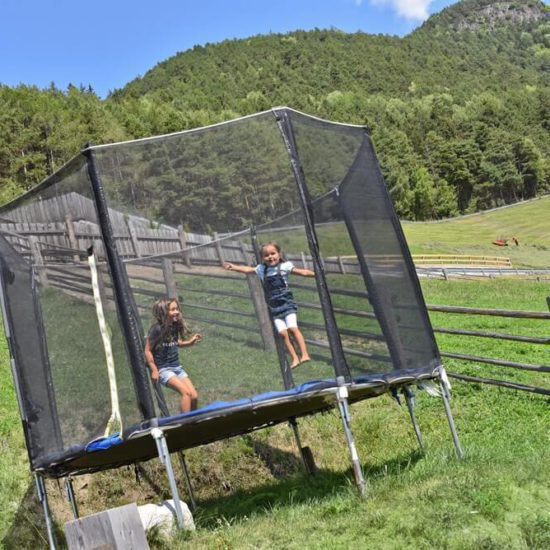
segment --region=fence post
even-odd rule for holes
[[[78,242],[75,231],[74,224],[71,214],[67,214],[65,217],[65,221],[70,247],[74,250],[78,250],[79,248]],[[80,257],[77,253],[73,255],[73,260],[77,263],[80,259]]]
[[[304,269],[308,269],[308,264],[306,258],[306,257],[303,251],[299,254],[301,254],[301,257],[302,265]]]
[[[165,257],[162,261],[163,276],[166,288],[166,293],[168,298],[177,298],[177,291],[176,284],[174,276],[174,267],[172,261]]]
[[[40,245],[36,236],[29,236],[28,240],[34,266],[37,266],[36,272],[37,272],[39,281],[44,287],[48,286],[48,282],[47,273],[44,264],[43,257],[41,252]]]
[[[265,351],[276,351],[276,345],[274,337],[272,323],[265,300],[263,286],[258,276],[254,273],[247,273],[246,278],[260,329]]]
[[[340,270],[341,274],[345,274],[346,272],[345,265],[343,260],[341,256],[337,256],[337,260]]]
[[[219,240],[218,241],[219,237],[217,232],[214,232],[213,236],[214,242],[215,247],[220,266],[223,266],[225,260],[224,259],[223,252],[221,244]]]
[[[249,266],[249,253],[247,250],[246,245],[243,240],[239,240],[239,244],[244,263]]]
[[[129,232],[133,250],[134,250],[135,257],[140,258],[141,256],[140,252],[138,239],[136,231],[130,219],[125,216],[125,222],[127,226]]]
[[[178,235],[181,247],[183,251],[182,254],[185,264],[189,268],[193,267],[192,266],[190,253],[186,250],[187,248],[187,236],[183,228],[183,225],[178,225]]]
[[[275,351],[277,347],[274,337],[271,318],[265,301],[265,297],[262,283],[256,273],[247,273],[246,278],[260,329],[265,351]],[[239,239],[239,244],[244,263],[249,266],[249,254],[243,241]]]

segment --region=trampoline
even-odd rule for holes
[[[64,478],[159,458],[165,464],[174,498],[178,499],[169,454],[283,422],[290,422],[306,467],[308,448],[302,445],[296,419],[336,407],[340,413],[359,494],[364,494],[364,479],[351,428],[349,404],[391,392],[403,392],[420,446],[423,442],[415,417],[411,387],[437,383],[458,455],[462,454],[451,413],[446,378],[410,253],[386,188],[368,132],[362,127],[325,121],[282,106],[261,113],[204,128],[120,143],[86,146],[76,157],[32,190],[0,209],[0,283],[3,317],[29,458],[47,519],[49,514],[43,478]],[[144,337],[150,324],[152,302],[163,296],[179,299],[187,322],[204,335],[201,345],[180,351],[181,360],[199,392],[199,408],[179,414],[172,394],[150,381],[144,355]],[[255,274],[237,274],[223,269],[224,262],[248,265],[259,263],[261,243],[277,241],[282,247],[287,261],[315,272],[314,279],[290,278],[299,311],[299,322],[313,360],[292,370],[270,318],[261,283]],[[50,546],[56,545],[49,527]]]

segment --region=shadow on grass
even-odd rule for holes
[[[237,491],[231,495],[201,500],[195,513],[196,526],[207,529],[219,526],[220,520],[231,523],[255,515],[269,513],[272,509],[331,498],[336,494],[347,492],[351,494],[358,494],[352,468],[337,472],[325,469],[318,469],[315,475],[309,475],[304,472],[301,461],[291,453],[286,453],[254,441],[254,449],[263,458],[268,456],[269,462],[274,456],[285,455],[284,459],[294,463],[295,474],[257,488]],[[424,457],[421,451],[414,451],[373,467],[363,467],[368,496],[369,480],[403,472]]]
[[[35,549],[49,548],[46,524],[42,507],[38,499],[35,484],[31,483],[28,487],[21,501],[11,526],[5,536],[0,542],[0,546],[6,550]],[[60,545],[65,539],[61,528],[54,522],[54,528],[56,540],[60,548],[64,546]]]
[[[255,455],[259,457],[275,479],[280,479],[285,477],[290,473],[300,472],[303,467],[303,464],[299,457],[292,453],[284,451],[263,442],[255,438],[250,433],[242,437],[249,445],[252,449]]]
[[[249,489],[236,491],[232,494],[198,501],[198,508],[195,512],[195,522],[200,528],[209,529],[218,527],[221,519],[224,523],[238,521],[252,515],[267,514],[273,509],[332,498],[336,494],[357,494],[352,468],[337,472],[326,469],[318,469],[315,475],[305,474],[301,459],[293,453],[284,451],[257,440],[247,435],[248,442],[257,456],[261,459],[276,479],[270,483]],[[11,527],[0,544],[6,550],[18,550],[22,548],[48,548],[47,532],[42,507],[38,500],[34,484],[30,484],[20,504]],[[424,456],[419,450],[399,456],[375,466],[363,466],[368,498],[369,481],[390,475],[398,475],[412,466]],[[148,475],[147,471],[140,467],[140,476],[159,497],[170,498],[157,480]],[[54,522],[55,537],[59,548],[65,548],[65,539],[62,527]]]

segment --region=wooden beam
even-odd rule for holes
[[[102,548],[116,550],[126,550],[130,548],[134,550],[148,550],[149,547],[136,503],[115,508],[67,522],[64,527],[68,550],[88,550]]]

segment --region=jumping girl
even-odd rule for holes
[[[165,386],[172,388],[181,395],[181,401],[180,408],[181,412],[188,412],[197,408],[198,394],[191,380],[180,364],[178,348],[190,346],[201,341],[202,337],[198,333],[185,340],[185,336],[189,331],[187,326],[182,316],[178,300],[165,298],[156,302],[153,307],[154,322],[149,330],[145,346],[145,356],[150,369],[153,382],[159,381]]]
[[[262,246],[260,251],[262,263],[255,267],[238,265],[228,262],[223,263],[225,269],[242,273],[256,273],[262,282],[264,287],[267,302],[273,321],[278,332],[283,339],[286,348],[291,357],[291,368],[295,368],[300,364],[310,360],[304,338],[297,324],[297,305],[288,286],[288,279],[291,272],[298,275],[307,277],[314,276],[314,272],[308,269],[296,268],[291,261],[284,261],[280,246],[274,242],[268,242]],[[291,334],[297,344],[300,353],[299,357],[290,338]]]

